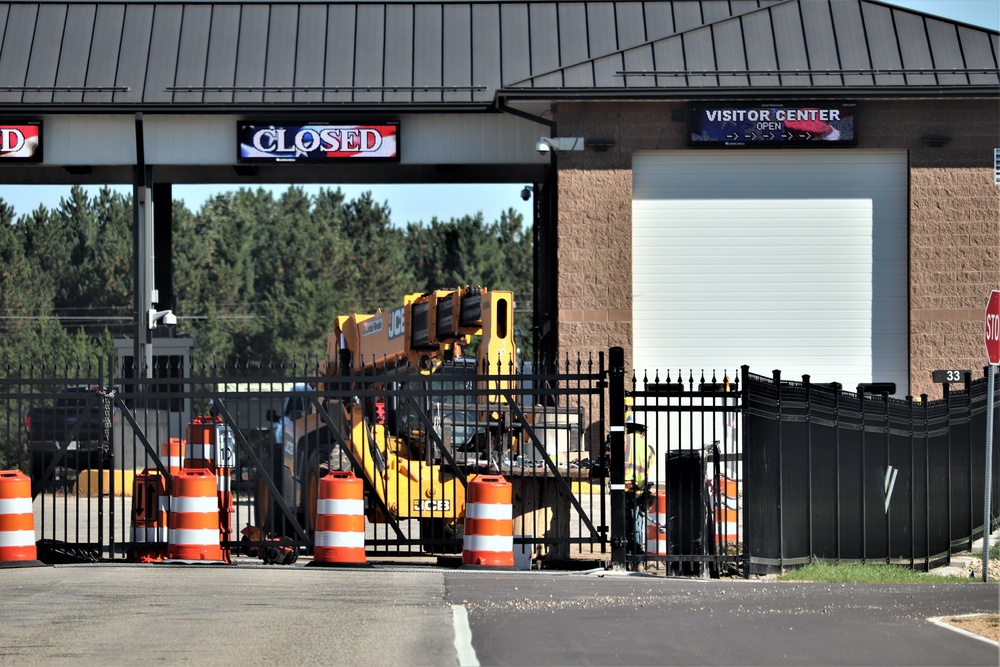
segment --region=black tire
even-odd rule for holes
[[[420,519],[421,540],[458,540],[458,544],[425,544],[421,546],[426,553],[444,554],[452,554],[461,553],[463,549],[461,542],[464,537],[464,524],[460,522],[453,524],[449,524],[443,519]]]
[[[264,530],[265,534],[280,535],[285,535],[287,521],[282,510],[275,498],[271,489],[264,478],[258,480],[257,491],[255,498],[256,525]]]
[[[52,461],[54,455],[52,452],[36,451],[31,453],[30,470],[29,475],[32,480],[37,482],[50,481],[54,478],[54,472],[49,475],[47,479],[43,480],[43,474]]]
[[[269,527],[269,523],[273,518],[277,517],[274,504],[271,498],[271,490],[264,478],[260,477],[257,481],[255,496],[255,525],[262,528]]]
[[[307,480],[307,487],[304,491],[306,502],[304,524],[310,540],[315,536],[317,510],[319,491],[319,481],[329,473],[329,466],[326,462],[320,464],[318,452],[313,451],[309,458]]]

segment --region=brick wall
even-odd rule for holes
[[[931,382],[930,374],[933,369],[970,369],[976,377],[982,377],[982,368],[987,362],[983,340],[984,310],[990,290],[1000,288],[1000,187],[994,185],[992,169],[913,167],[911,171],[910,241],[911,386],[915,396],[926,392],[932,398],[941,396],[941,390]]]
[[[1000,147],[1000,118],[995,100],[860,101],[858,110],[859,148],[907,149],[910,153],[910,352],[911,394],[939,398],[941,390],[929,380],[933,369],[970,368],[979,378],[986,360],[982,339],[983,313],[989,290],[1000,288],[1000,187],[993,185],[992,147]],[[559,356],[595,354],[615,344],[625,347],[627,365],[631,362],[632,313],[631,294],[631,153],[639,149],[681,150],[686,148],[686,107],[685,103],[560,103],[556,115],[560,136],[614,139],[615,145],[605,151],[568,152],[558,156]],[[952,140],[939,149],[925,145],[925,136],[947,136]]]

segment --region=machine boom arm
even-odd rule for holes
[[[434,372],[443,361],[456,356],[473,335],[481,335],[482,339],[477,356],[477,372],[481,374],[508,375],[513,373],[516,359],[513,331],[513,294],[508,291],[463,287],[406,295],[401,306],[371,314],[355,314],[338,317],[327,342],[327,357],[333,366],[327,370],[327,375],[346,375],[367,373],[395,368],[408,362],[422,372]]]

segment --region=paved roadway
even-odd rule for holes
[[[504,664],[509,665],[795,665],[998,665],[998,647],[927,623],[928,616],[997,611],[1000,592],[995,584],[888,586],[793,584],[754,581],[665,579],[635,574],[597,573],[568,574],[543,572],[501,573],[380,565],[364,570],[249,565],[242,561],[237,566],[107,565],[0,568],[0,664],[20,665],[251,664],[406,665]]]

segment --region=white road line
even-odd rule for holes
[[[459,665],[463,667],[479,667],[480,664],[474,648],[472,645],[472,635],[468,620],[468,616],[466,608],[462,605],[452,605],[455,636],[454,642],[457,654]]]
[[[966,614],[962,615],[942,616],[927,618],[928,621],[940,627],[957,632],[971,638],[980,640],[995,646],[1000,646],[1000,643],[978,634],[971,632],[959,627],[950,624],[944,621],[945,618],[957,618],[977,616],[985,614]]]

